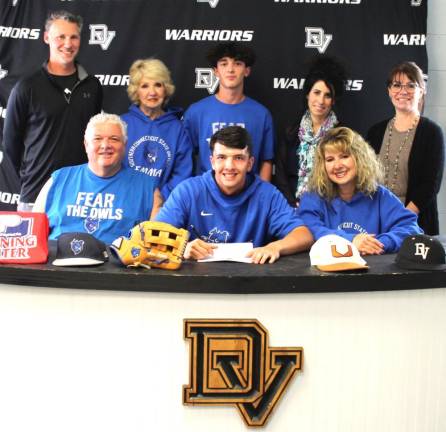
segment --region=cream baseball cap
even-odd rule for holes
[[[322,237],[314,243],[310,251],[311,266],[316,266],[319,270],[327,272],[344,271],[361,269],[368,269],[367,263],[361,256],[357,248],[349,241],[337,235],[331,234]]]

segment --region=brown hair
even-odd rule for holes
[[[403,74],[407,76],[410,80],[418,85],[421,89],[422,93],[419,103],[418,109],[422,114],[424,107],[424,98],[426,91],[425,76],[421,68],[414,62],[409,61],[405,61],[398,64],[393,67],[390,72],[387,79],[387,86],[389,89],[391,85],[399,75]]]
[[[394,81],[396,76],[401,74],[405,74],[409,79],[417,84],[425,92],[425,83],[422,69],[418,66],[415,62],[405,61],[394,66],[391,70],[388,76],[387,83],[388,88]]]

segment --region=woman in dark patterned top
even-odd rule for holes
[[[287,130],[276,151],[276,169],[275,184],[287,199],[290,205],[297,206],[301,196],[307,189],[308,180],[313,166],[313,160],[316,147],[329,130],[340,125],[334,110],[335,101],[339,101],[344,91],[346,79],[346,74],[342,65],[331,57],[321,56],[313,60],[305,80],[304,89],[303,111]]]

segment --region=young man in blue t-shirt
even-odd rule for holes
[[[202,259],[211,255],[217,243],[253,242],[254,248],[250,254],[253,263],[274,262],[281,256],[309,249],[313,240],[312,235],[297,216],[295,210],[289,206],[282,194],[274,186],[251,173],[254,163],[250,138],[247,130],[239,126],[230,126],[216,132],[212,137],[210,143],[211,154],[210,161],[212,169],[200,176],[185,180],[175,188],[155,219],[178,227],[189,229],[191,236],[185,254],[186,259]]]
[[[252,142],[254,161],[253,171],[266,181],[270,181],[272,173],[272,161],[274,157],[274,131],[272,118],[270,112],[262,105],[244,94],[244,80],[251,74],[251,68],[255,61],[255,54],[253,49],[231,42],[216,45],[208,54],[207,58],[219,80],[219,87],[217,93],[192,104],[184,114],[184,124],[189,133],[193,143],[195,151],[198,155],[197,168],[197,173],[201,174],[210,169],[209,158],[210,154],[209,145],[210,138],[216,131],[227,126],[236,125],[246,128],[251,136]]]

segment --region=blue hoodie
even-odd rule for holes
[[[127,123],[128,135],[126,154],[123,164],[154,178],[155,186],[159,188],[164,199],[166,199],[177,184],[192,175],[192,145],[180,119],[183,111],[177,108],[170,108],[161,116],[153,120],[144,114],[137,105],[132,104],[127,113],[120,117]]]
[[[204,241],[216,243],[253,242],[254,247],[261,247],[273,240],[283,238],[294,229],[304,224],[296,215],[295,210],[289,206],[281,193],[272,185],[251,174],[247,175],[246,187],[239,194],[228,196],[221,191],[215,181],[213,171],[209,170],[203,175],[186,180],[175,189],[158,214],[155,219],[189,230],[192,240],[199,236]]]
[[[379,186],[377,191],[371,196],[366,196],[360,192],[356,193],[350,201],[344,201],[337,196],[330,202],[314,193],[305,193],[301,199],[298,214],[312,233],[315,240],[329,234],[336,234],[350,241],[359,233],[375,234],[377,239],[383,244],[386,253],[397,252],[405,238],[410,235],[423,233],[417,222],[417,215],[404,207],[398,198],[391,192],[383,186]]]

